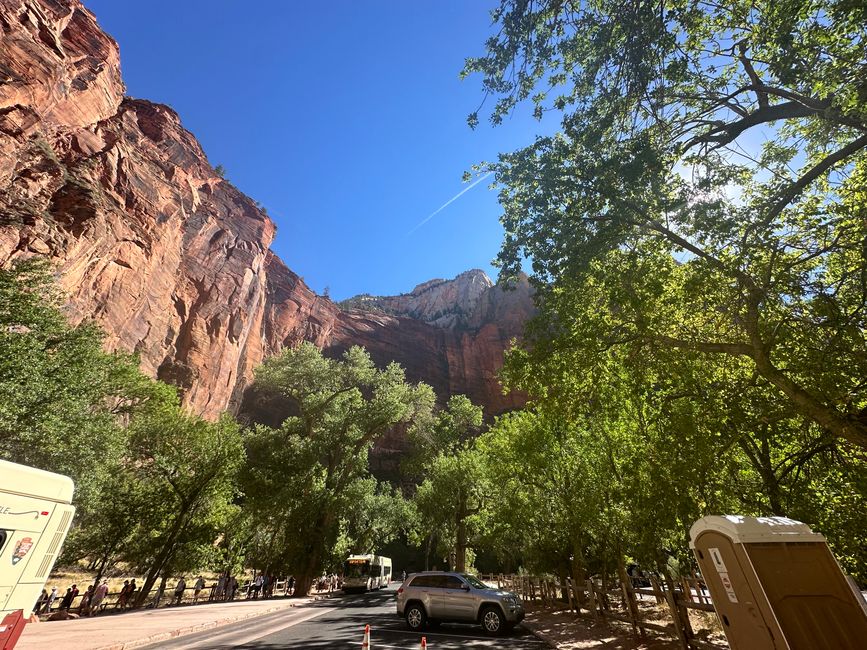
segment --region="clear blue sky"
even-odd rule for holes
[[[466,126],[466,115],[477,107],[482,97],[479,79],[458,80],[464,57],[482,54],[484,41],[491,32],[489,10],[496,0],[334,0],[330,2],[209,0],[84,0],[102,25],[120,44],[122,69],[129,95],[170,104],[200,141],[212,164],[224,164],[230,181],[264,205],[279,227],[273,250],[317,292],[329,286],[332,298],[341,299],[358,293],[391,294],[408,291],[417,284],[433,277],[450,277],[476,266],[495,276],[490,263],[497,253],[502,232],[496,196],[483,181],[411,234],[412,228],[464,188],[460,175],[474,163],[529,143],[540,127],[525,110],[497,129],[484,122],[474,132]]]

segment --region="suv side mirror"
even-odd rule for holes
[[[467,584],[465,583],[461,585],[461,589],[465,591],[470,591],[470,586]]]

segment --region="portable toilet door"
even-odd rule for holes
[[[861,598],[850,586],[822,536],[801,522],[781,517],[712,516],[696,521],[691,530],[691,544],[732,650],[859,650],[867,647],[867,619]]]

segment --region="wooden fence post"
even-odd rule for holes
[[[678,604],[678,596],[675,590],[675,584],[670,575],[666,571],[663,575],[665,582],[665,595],[671,614],[678,642],[684,650],[690,650],[690,639],[694,636],[686,607],[683,606],[682,602]]]
[[[591,579],[587,579],[586,585],[587,585],[590,609],[594,621],[598,621],[600,613],[599,609],[597,605],[597,598],[594,586]]]
[[[701,585],[702,585],[702,581],[697,574],[694,569],[691,571],[691,575],[695,584],[696,592],[698,598],[698,602],[704,604],[709,604],[709,599],[705,595]]]
[[[660,586],[658,581],[655,576],[651,575],[650,580],[654,595],[657,604],[661,604],[665,602],[663,596],[663,592]]]
[[[639,626],[640,617],[638,607],[636,602],[632,584],[624,566],[621,561],[618,565],[618,570],[624,597],[624,601],[631,620],[634,634],[640,633],[642,639],[646,638],[646,634],[644,628]]]

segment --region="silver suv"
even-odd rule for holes
[[[425,572],[410,575],[397,592],[397,614],[405,619],[409,628],[414,631],[422,630],[428,622],[476,622],[481,624],[486,633],[493,635],[508,631],[524,618],[524,610],[520,599],[511,592],[489,587],[471,575],[451,572]]]

